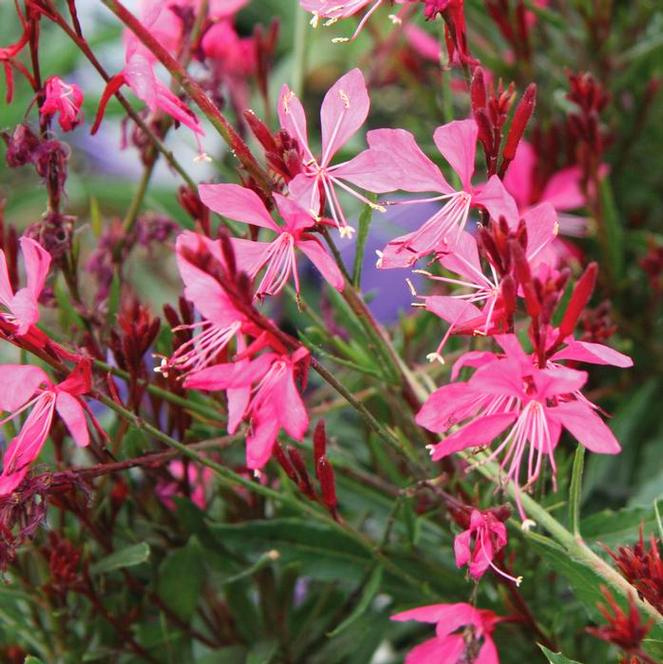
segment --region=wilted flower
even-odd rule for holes
[[[41,115],[49,118],[59,113],[58,121],[63,131],[72,131],[82,120],[81,106],[83,102],[83,94],[79,86],[73,83],[69,84],[57,76],[52,76],[45,82],[45,99],[40,109]]]

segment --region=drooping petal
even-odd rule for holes
[[[461,635],[454,635],[444,639],[434,638],[427,640],[416,646],[406,654],[405,664],[430,664],[434,662],[436,664],[458,664],[465,650],[465,644]]]
[[[494,641],[488,636],[484,636],[484,642],[474,663],[475,664],[499,664],[499,659],[497,650]]]
[[[467,231],[463,231],[449,250],[441,254],[439,260],[442,265],[449,270],[465,278],[471,283],[477,284],[490,285],[490,283],[483,273],[481,267],[476,239]]]
[[[388,168],[384,168],[378,152],[368,149],[361,152],[351,160],[337,166],[329,167],[329,173],[335,177],[348,181],[361,188],[376,193],[386,193],[401,187],[396,186],[393,174]]]
[[[0,380],[0,411],[12,412],[18,409],[32,397],[39,386],[50,383],[48,376],[41,368],[29,365],[15,365],[9,364],[2,366],[2,380]]]
[[[491,218],[498,220],[503,216],[511,228],[516,228],[519,218],[519,214],[515,201],[505,188],[500,179],[496,175],[492,175],[486,183],[476,188],[473,195],[472,200],[472,205],[480,205],[486,208]]]
[[[507,427],[515,421],[516,413],[497,413],[477,418],[440,442],[433,449],[432,459],[436,461],[453,453],[472,447],[488,445],[498,436],[505,431]]]
[[[31,326],[35,324],[39,319],[39,309],[37,301],[32,292],[26,288],[21,288],[14,296],[9,304],[9,308],[14,316],[18,335],[25,335]]]
[[[240,388],[230,388],[226,391],[228,411],[228,418],[227,429],[229,434],[235,433],[243,418],[250,400],[251,390],[249,387],[244,387]]]
[[[559,395],[571,394],[578,391],[583,387],[589,375],[585,372],[561,366],[555,366],[533,373],[533,379],[540,399],[550,398]]]
[[[187,376],[184,381],[184,387],[188,389],[200,389],[209,391],[224,390],[230,388],[236,388],[247,387],[264,375],[275,357],[275,353],[266,353],[248,362],[220,363],[192,373]]]
[[[470,546],[472,534],[470,530],[465,530],[454,538],[454,553],[456,566],[460,568],[467,564],[471,557],[471,551]]]
[[[367,136],[367,141],[377,163],[377,193],[384,191],[400,190],[414,192],[439,192],[443,194],[451,193],[453,189],[446,180],[438,167],[419,148],[412,133],[402,129],[379,129],[368,131]]]
[[[329,89],[324,98],[320,110],[322,140],[322,155],[320,164],[324,167],[329,164],[334,154],[355,134],[365,121],[369,111],[370,103],[365,81],[362,73],[358,68],[354,68],[344,75]]]
[[[307,412],[298,389],[295,383],[292,368],[285,375],[279,390],[275,394],[279,400],[276,408],[276,412],[281,425],[288,434],[296,440],[302,440],[308,428],[309,420]]]
[[[456,380],[462,369],[466,366],[476,368],[497,360],[497,356],[493,353],[489,351],[470,351],[465,353],[453,364],[450,376],[451,380]]]
[[[478,133],[478,126],[472,118],[458,121],[453,121],[437,128],[433,136],[435,144],[441,153],[459,176],[465,191],[470,192],[472,188],[471,181],[475,166],[476,145]]]
[[[321,205],[320,190],[320,181],[318,177],[309,175],[305,173],[298,173],[288,184],[288,196],[313,217],[315,217],[319,214]]]
[[[89,443],[89,434],[84,410],[79,401],[73,396],[66,391],[58,390],[56,401],[56,410],[65,423],[74,440],[79,447],[86,447]]]
[[[550,361],[567,360],[571,360],[585,362],[595,364],[616,366],[622,368],[627,368],[633,366],[633,362],[630,357],[614,349],[602,344],[572,340],[569,340],[564,348],[550,356]]]
[[[473,320],[482,318],[482,311],[476,306],[469,301],[450,296],[436,296],[426,296],[423,300],[426,309],[438,316],[452,325],[459,325]]]
[[[557,422],[565,428],[585,447],[593,452],[605,454],[616,454],[621,451],[621,447],[610,429],[589,405],[582,401],[575,400],[561,403],[554,407],[546,408],[546,415]]]
[[[456,603],[454,604],[437,604],[427,605],[401,612],[391,616],[391,620],[402,622],[410,620],[427,623],[443,623],[443,629],[445,630],[449,627],[447,634],[453,632],[460,626],[471,624],[477,619],[476,611],[471,605],[464,603]]]
[[[326,281],[334,288],[339,291],[343,291],[345,284],[343,276],[338,266],[334,260],[327,252],[320,242],[316,239],[298,240],[297,246],[309,259],[321,273]]]
[[[285,226],[289,232],[294,234],[309,228],[314,225],[314,221],[311,216],[311,214],[296,201],[274,192],[274,197],[279,213],[285,222]]]
[[[250,189],[231,183],[199,185],[198,191],[202,202],[213,211],[221,215],[240,222],[263,227],[279,232],[279,228],[272,219],[260,197]]]
[[[279,421],[275,413],[272,408],[263,408],[258,415],[253,417],[251,430],[246,440],[246,463],[248,468],[253,470],[260,469],[265,465],[271,456],[273,448],[279,429]]]
[[[27,282],[26,286],[36,302],[43,289],[47,277],[51,262],[51,255],[39,244],[30,238],[24,236],[19,240],[26,269]]]

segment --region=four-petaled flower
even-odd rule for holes
[[[32,239],[22,236],[19,240],[24,261],[27,280],[26,286],[14,293],[9,276],[7,263],[4,251],[0,250],[0,304],[6,311],[0,310],[0,318],[16,326],[16,334],[23,336],[39,319],[38,299],[43,289],[50,265],[51,255]]]
[[[438,604],[423,606],[393,615],[390,619],[398,621],[413,621],[436,624],[436,636],[413,648],[406,656],[405,664],[462,664],[470,661],[476,664],[499,664],[498,653],[492,637],[496,624],[503,619],[491,611],[478,609],[466,603]]]
[[[417,423],[434,432],[446,432],[454,425],[463,423],[461,427],[430,448],[433,461],[465,449],[489,445],[497,438],[505,434],[488,458],[502,457],[501,465],[510,480],[519,486],[522,466],[527,467],[524,488],[529,488],[541,474],[544,456],[549,458],[554,482],[556,473],[554,453],[563,428],[590,451],[606,454],[617,454],[621,448],[612,432],[595,412],[596,407],[584,397],[576,396],[587,380],[587,373],[560,366],[539,369],[532,358],[524,352],[515,335],[497,335],[496,339],[505,352],[505,357],[497,358],[491,353],[469,353],[469,358],[461,358],[462,365],[479,366],[469,381],[451,383],[436,389],[416,416]],[[518,491],[516,499],[521,516],[526,517]]]
[[[63,131],[71,131],[82,121],[81,107],[83,100],[83,94],[79,86],[73,83],[70,85],[57,76],[52,76],[45,82],[45,99],[43,104],[40,109],[41,114],[49,118],[55,114],[59,114],[58,122]]]
[[[470,517],[469,528],[455,537],[454,542],[454,550],[456,565],[460,567],[468,565],[470,576],[477,581],[482,577],[489,567],[499,574],[519,585],[521,581],[520,577],[514,578],[497,567],[493,562],[495,555],[507,545],[507,533],[505,525],[490,511],[482,512],[473,508]]]
[[[300,99],[285,85],[281,88],[278,105],[278,115],[282,129],[298,141],[302,165],[300,173],[288,184],[290,195],[316,218],[321,214],[321,205],[323,198],[328,203],[332,218],[343,236],[351,236],[354,230],[348,223],[338,198],[336,186],[376,209],[383,209],[349,186],[347,181],[367,190],[381,192],[385,190],[373,186],[380,176],[375,173],[376,166],[371,151],[365,150],[349,161],[331,166],[334,155],[359,129],[367,117],[370,103],[363,75],[359,69],[352,69],[338,80],[327,92],[322,103],[320,113],[322,140],[320,159],[316,157],[309,146],[306,117]]]
[[[284,429],[288,435],[297,440],[302,440],[309,423],[308,415],[295,381],[296,371],[305,379],[308,368],[309,351],[302,347],[289,356],[281,353],[268,352],[251,359],[239,359],[234,362],[218,364],[191,374],[185,379],[184,387],[211,391],[227,390],[229,417],[228,431],[232,434],[245,416],[250,422],[250,431],[246,439],[246,462],[249,469],[260,470],[270,458],[279,430]]]
[[[64,422],[77,445],[88,446],[89,435],[81,396],[90,391],[91,379],[90,362],[85,360],[79,363],[66,379],[57,385],[52,383],[46,373],[40,367],[25,365],[3,365],[0,386],[0,410],[10,413],[0,423],[2,425],[27,410],[31,409],[18,434],[9,444],[2,460],[2,472],[0,476],[0,496],[8,495],[19,485],[27,473],[30,465],[39,454],[49,434],[55,411]]]
[[[485,208],[496,221],[503,216],[511,224],[517,223],[518,213],[515,202],[495,174],[484,184],[474,186],[471,181],[474,171],[478,127],[473,119],[451,122],[436,129],[433,136],[436,146],[459,177],[462,189],[456,190],[449,184],[440,170],[419,148],[410,132],[400,129],[381,129],[369,131],[367,135],[370,152],[376,159],[382,192],[397,189],[412,192],[439,192],[440,195],[430,198],[404,201],[408,204],[435,201],[443,201],[442,207],[436,212],[416,231],[390,241],[381,254],[378,265],[383,268],[408,267],[422,257],[455,245],[466,225],[471,207]]]
[[[295,202],[278,194],[274,194],[275,204],[286,225],[280,226],[273,220],[259,196],[249,189],[233,184],[218,184],[214,185],[199,185],[199,195],[204,204],[219,214],[234,220],[268,229],[277,233],[277,237],[269,242],[257,241],[235,238],[232,241],[239,268],[247,272],[252,279],[266,266],[265,272],[256,290],[256,299],[269,295],[274,295],[281,291],[292,274],[295,282],[295,288],[299,293],[299,280],[296,265],[295,247],[303,252],[332,286],[341,292],[344,287],[343,275],[334,261],[317,238],[307,232],[316,224],[310,215]]]

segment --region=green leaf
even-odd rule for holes
[[[615,203],[612,188],[608,177],[604,177],[599,184],[603,216],[603,231],[604,235],[603,248],[605,254],[603,263],[616,281],[622,276],[624,261],[624,244],[623,229],[621,225],[618,212]]]
[[[663,641],[655,639],[647,638],[642,641],[642,646],[645,651],[654,658],[659,661],[663,661]]]
[[[43,660],[31,655],[28,655],[24,660],[24,664],[44,664]]]
[[[175,612],[184,620],[191,618],[197,606],[206,574],[202,548],[196,537],[192,536],[184,547],[169,553],[160,566],[158,582],[158,593],[167,606]]]
[[[369,607],[380,588],[382,582],[383,572],[382,566],[378,565],[372,571],[365,585],[358,603],[355,608],[347,618],[331,632],[327,636],[334,637],[341,633],[355,622]]]
[[[365,205],[359,216],[359,228],[357,236],[356,247],[353,270],[353,284],[356,289],[360,289],[362,267],[364,259],[365,247],[369,229],[373,213],[373,208],[369,205]]]
[[[554,653],[541,644],[538,644],[540,648],[550,663],[551,664],[582,664],[576,660],[572,660],[566,657],[560,653]]]
[[[579,535],[580,517],[580,510],[582,486],[582,478],[583,474],[585,449],[583,445],[578,445],[575,453],[569,490],[569,522],[571,530],[575,535]]]
[[[92,574],[101,574],[123,568],[135,566],[145,562],[149,559],[150,553],[150,546],[145,542],[130,546],[115,552],[97,562],[91,566],[90,570]]]
[[[278,649],[278,642],[274,640],[270,640],[268,641],[260,641],[253,646],[250,651],[246,660],[246,664],[269,664],[273,659]]]
[[[581,521],[581,531],[585,540],[592,544],[599,543],[612,547],[618,545],[636,541],[639,536],[641,525],[646,536],[649,532],[656,532],[657,522],[654,510],[645,508],[628,508],[616,511],[605,510],[587,517]]]

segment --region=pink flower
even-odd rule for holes
[[[312,13],[313,17],[310,22],[314,28],[318,26],[320,18],[327,19],[323,25],[328,26],[332,25],[340,19],[345,19],[357,14],[370,5],[350,38],[333,38],[333,43],[340,43],[354,40],[359,34],[372,14],[383,4],[384,0],[299,0],[300,4],[303,9]],[[394,0],[398,5],[412,0]],[[395,16],[390,16],[392,22],[398,23],[399,19]]]
[[[468,564],[470,576],[476,580],[480,579],[490,567],[503,576],[519,585],[522,578],[514,578],[495,566],[492,560],[498,552],[507,545],[507,533],[505,525],[490,512],[482,512],[474,508],[471,513],[469,528],[455,537],[454,546],[455,559],[458,568]]]
[[[123,85],[127,85],[137,97],[143,101],[151,112],[155,113],[160,110],[193,131],[202,154],[199,138],[204,135],[204,131],[193,111],[163,83],[157,77],[155,73],[156,60],[152,53],[131,33],[127,33],[125,48],[125,67],[116,75],[110,79],[102,96],[91,133],[95,134],[102,120],[108,101]],[[164,3],[151,1],[144,6],[141,19],[146,28],[155,31],[163,45],[171,51],[176,50],[181,31],[181,21]],[[162,14],[163,8],[167,11]]]
[[[260,198],[252,190],[233,184],[199,185],[199,195],[204,204],[219,214],[241,222],[266,228],[278,234],[272,242],[252,241],[238,238],[232,240],[239,267],[246,271],[252,279],[266,266],[265,272],[256,291],[256,298],[277,294],[285,286],[292,273],[298,293],[299,289],[295,249],[302,251],[311,261],[329,283],[339,291],[343,291],[344,281],[339,268],[316,237],[306,232],[316,223],[296,202],[274,193],[277,208],[286,225],[280,226],[275,223]]]
[[[176,481],[172,482],[159,481],[156,488],[156,493],[169,510],[175,510],[176,506],[173,497],[181,494],[181,485],[185,482],[189,489],[191,501],[203,511],[206,507],[206,489],[211,483],[213,476],[212,470],[205,466],[198,466],[192,463],[186,465],[180,460],[173,460],[168,465],[168,469]],[[185,466],[187,470],[185,480]]]
[[[27,473],[29,466],[39,454],[50,432],[53,416],[56,411],[64,422],[77,445],[86,446],[90,442],[84,411],[80,397],[90,390],[90,363],[82,360],[64,381],[56,385],[52,383],[45,372],[39,367],[23,365],[3,365],[2,370],[3,379],[0,383],[0,410],[11,413],[0,422],[0,426],[28,409],[32,409],[25,420],[18,435],[10,442],[2,461],[3,468],[0,477],[0,496],[8,495],[19,485]]]
[[[299,372],[305,377],[307,371],[309,354],[305,348],[301,348],[290,356],[270,351],[250,360],[242,359],[235,362],[215,365],[191,374],[185,379],[184,386],[189,389],[214,390],[227,390],[229,415],[228,431],[232,434],[245,416],[250,422],[250,430],[246,440],[246,462],[249,469],[260,470],[271,457],[273,447],[280,429],[284,429],[286,433],[296,440],[302,440],[308,427],[308,415],[295,381],[295,372]]]
[[[26,334],[31,326],[35,324],[39,319],[38,299],[43,289],[50,265],[51,257],[38,243],[26,236],[19,239],[24,262],[27,280],[26,286],[14,293],[9,277],[8,269],[4,251],[0,250],[0,303],[6,311],[0,311],[0,316],[3,320],[16,326],[16,334],[22,336]]]
[[[462,664],[468,661],[468,657],[478,651],[476,657],[472,660],[474,664],[499,664],[497,649],[492,639],[492,634],[496,625],[502,618],[490,611],[477,609],[466,603],[440,604],[423,606],[396,614],[390,618],[397,621],[413,621],[436,624],[436,636],[413,648],[406,656],[405,664]],[[458,631],[462,626],[466,629]]]
[[[185,325],[178,329],[189,329],[197,334],[180,346],[170,358],[164,358],[157,370],[166,376],[173,369],[184,375],[193,371],[197,371],[217,361],[219,355],[239,332],[253,329],[249,320],[235,307],[218,279],[191,262],[191,256],[200,255],[202,261],[213,260],[221,269],[221,274],[226,273],[225,262],[219,242],[186,230],[176,240],[176,254],[179,273],[185,285],[184,295],[204,317],[191,325]]]
[[[453,248],[466,225],[471,207],[484,207],[493,219],[498,220],[503,215],[511,226],[517,222],[518,212],[515,202],[495,174],[485,184],[474,186],[471,181],[474,171],[478,127],[473,119],[449,122],[435,130],[434,139],[437,147],[459,177],[462,187],[458,192],[447,182],[439,168],[419,149],[411,133],[401,129],[381,129],[368,132],[367,137],[371,153],[375,156],[379,173],[379,183],[383,191],[398,189],[414,192],[439,192],[440,195],[431,198],[407,201],[407,204],[435,201],[443,201],[442,207],[416,231],[392,240],[385,248],[378,263],[383,268],[408,267],[422,257],[447,247]]]
[[[71,131],[82,121],[81,107],[83,100],[83,94],[79,86],[75,84],[68,84],[57,76],[52,76],[45,82],[45,100],[40,110],[41,114],[48,118],[59,113],[58,121],[63,131]]]
[[[281,88],[278,105],[278,114],[282,129],[299,142],[301,171],[288,185],[291,196],[315,217],[319,215],[323,198],[328,202],[332,217],[343,236],[351,236],[354,231],[348,224],[337,195],[336,186],[376,209],[382,209],[351,188],[345,181],[353,183],[360,187],[374,191],[373,184],[376,180],[375,165],[370,151],[364,151],[348,162],[330,165],[334,155],[357,131],[366,119],[370,104],[364,77],[360,70],[355,68],[340,78],[328,91],[323,100],[320,113],[322,137],[322,152],[319,160],[309,146],[305,113],[299,98],[285,85]]]
[[[544,456],[549,458],[554,482],[556,471],[554,453],[563,428],[590,451],[606,454],[618,454],[621,448],[614,435],[597,414],[595,406],[579,393],[587,379],[587,373],[556,365],[541,370],[524,351],[514,334],[495,337],[506,354],[502,358],[490,353],[469,353],[462,357],[454,368],[454,377],[462,365],[479,367],[467,383],[452,383],[441,387],[432,394],[417,415],[417,423],[434,432],[446,432],[454,425],[461,424],[458,429],[430,448],[433,460],[438,460],[452,453],[469,448],[490,445],[496,438],[503,437],[490,454],[490,460],[502,456],[501,465],[510,481],[520,485],[521,465],[526,464],[526,481],[523,488],[531,487],[541,473]],[[524,509],[517,498],[520,513],[524,518]]]

